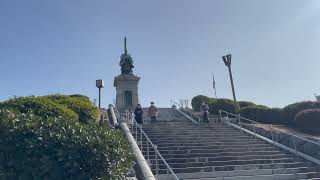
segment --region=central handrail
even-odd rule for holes
[[[194,121],[195,121],[196,124],[200,124],[202,123],[202,119],[193,113],[193,112],[186,108],[182,108],[184,107],[180,104],[172,100],[170,101],[172,106],[174,105],[179,107],[178,109],[184,114],[188,116]]]
[[[160,153],[157,149],[157,146],[153,144],[149,137],[147,135],[139,124],[135,119],[133,114],[127,110],[126,111],[126,123],[129,124],[131,123],[131,130],[134,131],[135,135],[135,139],[137,143],[139,139],[137,135],[138,135],[138,129],[140,132],[140,149],[142,153],[143,151],[143,146],[142,148],[143,140],[143,136],[146,140],[147,144],[147,160],[150,161],[149,147],[149,143],[155,152],[156,170],[156,176],[158,176],[158,161],[157,157],[159,157],[162,162],[163,162],[167,169],[167,174],[169,177],[169,172],[172,174],[175,180],[179,180],[179,179],[172,169]],[[136,127],[133,127],[134,126]]]
[[[240,128],[248,130],[254,133],[254,134],[258,134],[257,131],[257,127],[261,127],[266,131],[268,132],[271,138],[272,142],[276,142],[288,147],[291,148],[290,145],[283,144],[283,142],[278,142],[275,138],[275,132],[279,132],[283,134],[288,136],[292,142],[293,148],[295,152],[293,152],[297,155],[303,156],[305,158],[317,164],[320,164],[320,157],[315,157],[313,156],[317,153],[315,152],[307,152],[301,148],[300,148],[296,146],[303,145],[307,142],[313,144],[318,147],[316,149],[320,150],[320,143],[311,140],[282,130],[272,127],[272,125],[268,125],[257,122],[241,116],[238,113],[238,115],[221,110],[219,110],[220,118],[226,118],[227,120],[227,124],[239,124]],[[231,118],[235,119],[235,122],[231,122],[230,119]],[[300,144],[299,144],[298,140],[302,141],[304,143]],[[252,125],[252,130],[247,126]],[[227,116],[223,117],[223,115],[224,114]],[[250,123],[245,123],[248,122]],[[255,126],[258,125],[260,126]]]

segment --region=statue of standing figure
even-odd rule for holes
[[[133,67],[134,69],[133,60],[130,54],[127,53],[126,42],[126,36],[124,39],[124,54],[121,55],[120,60],[120,64],[119,64],[121,67],[121,74],[127,75],[132,74],[133,74],[133,69],[132,71]]]

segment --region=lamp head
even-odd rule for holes
[[[231,63],[231,58],[232,56],[233,55],[230,54],[226,55],[229,62],[230,61]]]
[[[222,58],[225,65],[228,66],[228,63],[227,58],[228,57],[224,56]]]
[[[226,55],[228,64],[228,66],[231,66],[231,59],[232,55],[231,54],[227,54],[229,55]]]
[[[96,79],[96,87],[99,88],[103,88],[104,86],[104,81],[102,79],[98,79],[97,81]]]

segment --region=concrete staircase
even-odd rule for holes
[[[157,145],[159,151],[180,179],[188,180],[205,179],[203,180],[228,179],[263,179],[320,179],[320,168],[314,164],[276,147],[270,144],[234,129],[221,124],[213,123],[197,125],[191,123],[191,121],[185,118],[175,110],[170,108],[159,108],[159,116],[156,124],[144,124],[143,129],[153,143]],[[171,179],[166,176],[167,171],[165,166],[159,159],[158,164],[158,179]],[[154,150],[150,149],[149,154],[151,168],[156,175],[155,155]],[[143,154],[147,156],[146,142],[144,140],[143,145]],[[148,117],[144,116],[144,120]]]

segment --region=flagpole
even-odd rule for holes
[[[214,73],[212,73],[213,81],[213,87],[215,95],[215,98],[217,98],[216,91],[215,81],[214,77]]]
[[[216,90],[215,88],[215,97],[217,100]]]

